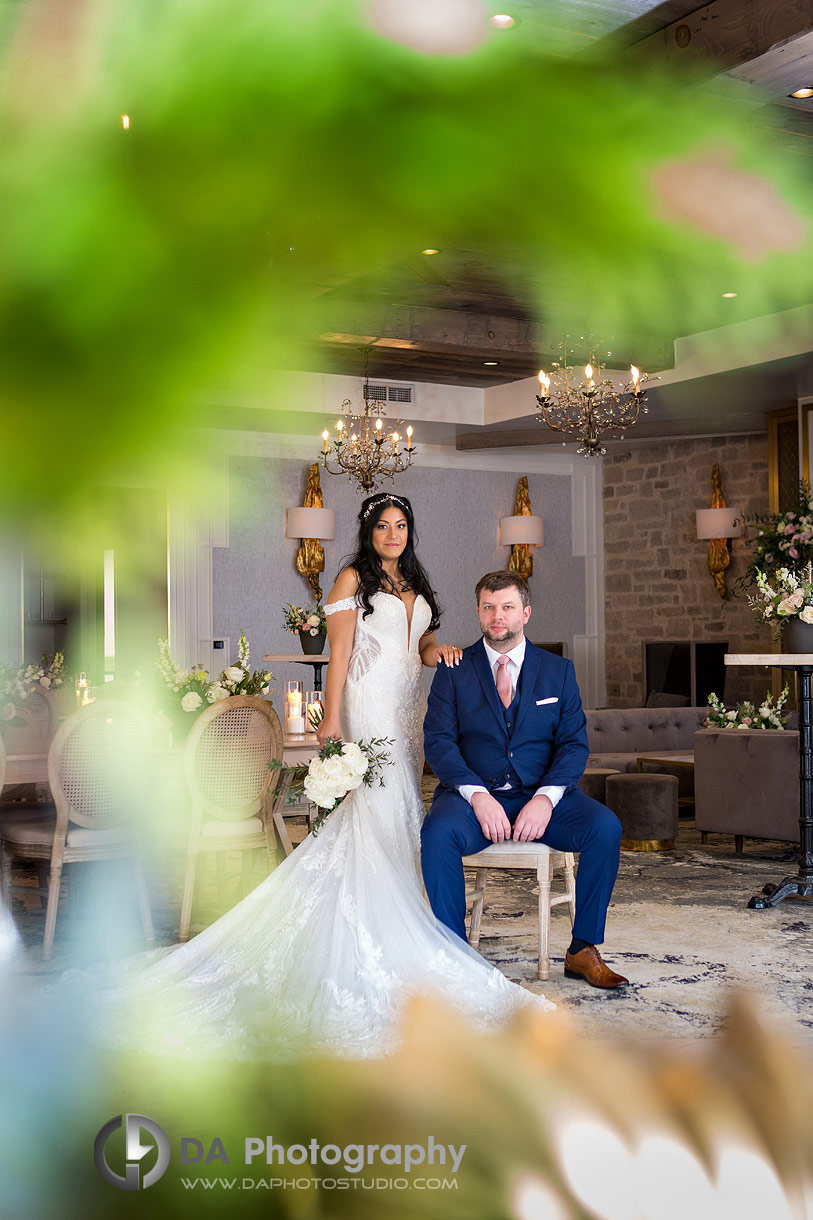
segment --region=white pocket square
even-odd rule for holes
[[[559,701],[558,697],[551,697],[535,701],[537,706],[555,703]]]

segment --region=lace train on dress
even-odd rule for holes
[[[431,621],[425,599],[416,599],[410,632],[404,603],[394,596],[376,593],[373,613],[365,620],[359,611],[341,713],[345,739],[393,738],[392,765],[384,768],[383,785],[357,788],[329,818],[316,839],[312,835],[242,902],[188,943],[132,960],[124,995],[120,984],[101,993],[106,1040],[118,1028],[117,1042],[175,1054],[228,1056],[236,1059],[282,1061],[315,1051],[357,1059],[380,1056],[397,1046],[400,1013],[410,993],[433,991],[483,1029],[499,1022],[526,1004],[548,1011],[555,1005],[511,982],[436,921],[421,891],[418,834],[423,813],[418,781],[422,757],[423,686],[417,643]],[[326,608],[330,611],[357,608],[352,600]],[[108,1005],[115,1004],[120,1014],[112,1021]]]

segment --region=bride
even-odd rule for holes
[[[359,1059],[383,1055],[398,1045],[399,1016],[409,995],[432,990],[483,1029],[528,1004],[545,1011],[555,1006],[511,982],[436,920],[422,894],[418,836],[423,813],[419,787],[423,710],[422,665],[455,664],[461,650],[434,639],[440,612],[425,573],[414,552],[415,532],[411,506],[404,497],[380,494],[366,499],[359,514],[358,551],[351,565],[341,572],[326,607],[331,648],[320,742],[331,736],[352,740],[389,737],[391,764],[383,769],[383,785],[355,789],[329,818],[317,837],[310,835],[254,892],[190,942],[136,959],[126,1001],[142,1027],[147,1007],[152,1017],[140,1040],[170,1053],[278,1061],[318,1052]],[[132,1046],[132,1027],[120,1039]]]

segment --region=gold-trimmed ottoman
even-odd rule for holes
[[[618,817],[622,826],[621,850],[662,851],[674,848],[678,829],[678,795],[679,781],[675,775],[622,773],[606,777],[606,804]]]

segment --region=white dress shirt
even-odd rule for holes
[[[505,668],[511,681],[511,699],[514,696],[525,654],[526,642],[524,634],[519,644],[506,654],[499,653],[484,640],[483,642],[496,687],[496,680],[499,658],[503,655],[508,656],[508,663]],[[543,795],[549,798],[554,808],[566,791],[565,786],[555,785],[541,786],[533,796]],[[461,785],[458,790],[465,800],[470,803],[473,793],[489,791],[482,785]],[[511,791],[511,784],[506,784],[497,791]]]

